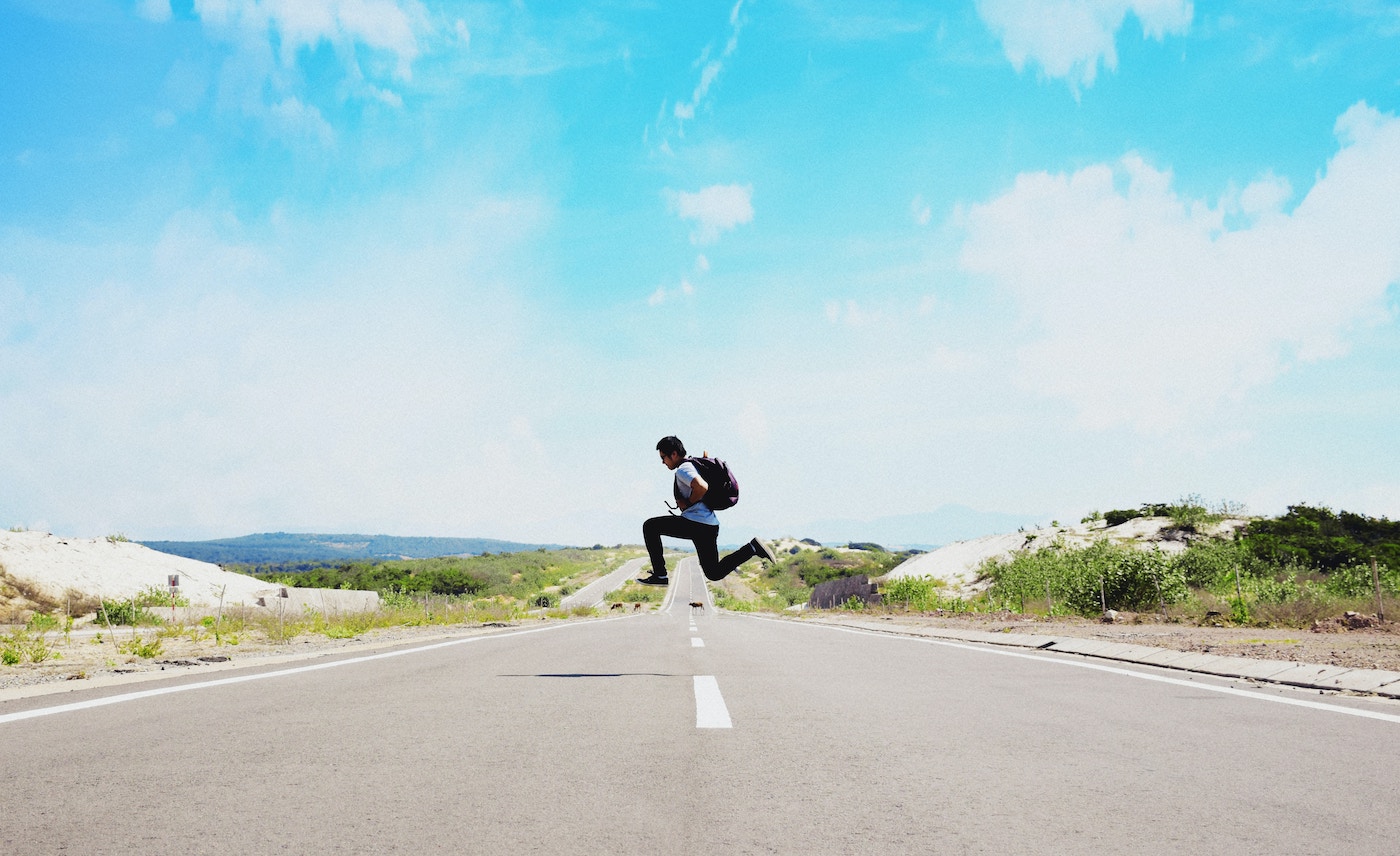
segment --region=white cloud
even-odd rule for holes
[[[926,203],[921,194],[915,196],[910,203],[910,212],[911,216],[916,223],[921,226],[926,226],[931,221],[932,213],[931,207]]]
[[[330,126],[305,89],[298,65],[300,56],[328,42],[344,71],[346,85],[341,91],[358,100],[376,100],[398,108],[402,103],[399,95],[373,83],[389,77],[401,82],[411,79],[412,63],[420,54],[419,35],[431,31],[428,17],[418,0],[194,0],[194,11],[209,36],[232,47],[218,75],[218,102],[264,122],[273,133],[326,146],[332,136]]]
[[[731,230],[739,225],[751,222],[754,215],[752,204],[752,185],[712,185],[694,193],[668,190],[662,192],[670,210],[683,220],[694,221],[695,228],[691,235],[691,242],[698,245],[712,244],[717,241],[722,233]]]
[[[1145,430],[1172,426],[1269,381],[1295,363],[1344,354],[1350,329],[1380,318],[1386,287],[1400,279],[1400,121],[1362,104],[1351,107],[1335,124],[1341,147],[1315,185],[1290,214],[1280,209],[1289,192],[1286,183],[1271,174],[1215,205],[1176,194],[1171,177],[1130,154],[1116,164],[1093,165],[1070,175],[1022,174],[1007,194],[964,212],[965,239],[960,261],[965,270],[984,276],[1014,298],[1028,341],[1019,350],[1020,381],[1036,391],[1071,402],[1083,423],[1097,428],[1126,423]],[[1238,228],[1226,228],[1227,214],[1251,218]]]
[[[762,405],[757,401],[749,400],[734,419],[733,432],[743,440],[751,456],[760,452],[767,448],[770,437],[770,424]]]
[[[1281,213],[1284,205],[1292,195],[1292,188],[1288,180],[1269,173],[1246,187],[1239,195],[1239,207],[1245,214],[1255,218]]]
[[[334,131],[316,107],[305,104],[297,97],[288,97],[270,108],[270,116],[275,126],[284,137],[312,141],[324,149],[333,145],[335,137]]]
[[[882,315],[877,311],[871,311],[863,308],[854,300],[839,301],[829,300],[824,303],[824,313],[829,323],[854,328],[866,327],[882,322]]]
[[[737,51],[739,36],[746,22],[742,14],[744,0],[739,0],[731,8],[728,18],[729,34],[724,48],[716,59],[711,57],[711,46],[706,46],[692,66],[700,69],[700,74],[688,101],[677,101],[670,110],[676,136],[684,137],[685,123],[692,120],[705,102],[712,87],[723,71],[725,62]],[[661,125],[666,113],[666,103],[663,102],[661,115],[655,124],[661,138],[658,148],[669,155],[670,149],[666,131]]]
[[[664,285],[660,286],[647,298],[647,305],[654,307],[659,306],[673,298],[687,298],[693,296],[695,292],[695,286],[688,280],[683,278],[674,290],[669,289]]]
[[[390,0],[194,0],[194,11],[207,25],[257,34],[280,45],[281,60],[286,67],[295,64],[297,54],[303,47],[313,48],[323,40],[347,49],[358,43],[393,54],[396,58],[396,75],[405,79],[411,76],[411,63],[420,53],[415,30],[425,27],[426,17],[418,3]]]
[[[1100,61],[1109,70],[1117,67],[1115,38],[1128,13],[1132,12],[1141,23],[1144,37],[1160,40],[1168,33],[1184,33],[1190,25],[1194,9],[1190,0],[977,0],[978,14],[1001,42],[1007,58],[1019,72],[1030,62],[1037,63],[1048,77],[1068,79],[1072,87],[1093,86]]]

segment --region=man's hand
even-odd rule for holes
[[[690,496],[681,498],[679,504],[680,509],[684,510],[700,502],[708,490],[708,485],[703,478],[697,474],[690,483]]]

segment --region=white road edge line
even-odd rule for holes
[[[732,722],[715,677],[710,675],[697,675],[693,678],[696,707],[696,728],[732,728]]]
[[[543,632],[565,628],[601,624],[625,619],[620,617],[603,619],[591,622],[562,624],[503,633],[449,640],[428,645],[273,671],[113,695],[91,700],[0,715],[0,724],[99,707],[169,694],[300,674],[419,653],[459,645]]]
[[[917,642],[1083,669],[1105,672],[1145,680],[1198,689],[1257,700],[1301,707],[1400,724],[1400,716],[1294,698],[1266,695],[1255,691],[1213,685],[1093,663],[1003,650],[993,647],[890,633],[885,633],[835,626],[784,621],[739,613],[745,617],[757,620],[844,632],[880,638]]]

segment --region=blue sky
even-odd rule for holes
[[[0,523],[89,536],[210,538],[273,530],[465,535],[576,543],[633,541],[670,490],[653,445],[665,433],[729,459],[742,478],[743,502],[725,515],[726,532],[938,542],[938,511],[973,509],[992,528],[1197,495],[1271,514],[1299,501],[1400,518],[1400,43],[1400,4],[1379,2],[1191,3],[1180,0],[972,0],[968,2],[458,3],[405,0],[0,0]]]

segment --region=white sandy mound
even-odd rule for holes
[[[1044,532],[1054,530],[1033,530],[1033,531],[987,536],[953,543],[927,553],[917,555],[902,563],[887,575],[887,579],[910,577],[930,577],[944,581],[951,590],[969,592],[979,588],[975,584],[978,567],[988,559],[1006,557],[1018,551],[1035,548],[1050,543],[1052,539],[1041,537]]]
[[[943,580],[952,591],[973,592],[986,586],[976,584],[977,570],[987,559],[1008,557],[1020,551],[1033,551],[1058,542],[1066,547],[1081,548],[1100,540],[1108,540],[1143,550],[1159,549],[1170,554],[1185,551],[1188,541],[1173,529],[1172,519],[1165,517],[1135,518],[1112,528],[1105,527],[1102,521],[1057,527],[1048,527],[1001,535],[993,535],[950,544],[928,553],[915,556],[892,570],[886,578],[929,577]],[[1206,534],[1224,536],[1247,524],[1247,520],[1232,518],[1206,528]]]
[[[822,546],[810,544],[790,536],[768,540],[769,545],[778,555],[793,554],[794,548],[799,551],[817,551],[823,549]]]
[[[62,603],[69,591],[89,597],[122,599],[134,596],[150,586],[168,590],[168,575],[179,574],[179,592],[195,606],[212,606],[218,604],[221,588],[225,588],[224,603],[253,602],[259,594],[274,589],[269,583],[245,575],[224,571],[216,565],[156,551],[133,542],[70,538],[39,532],[20,532],[0,532],[0,567],[11,580],[24,582]]]

